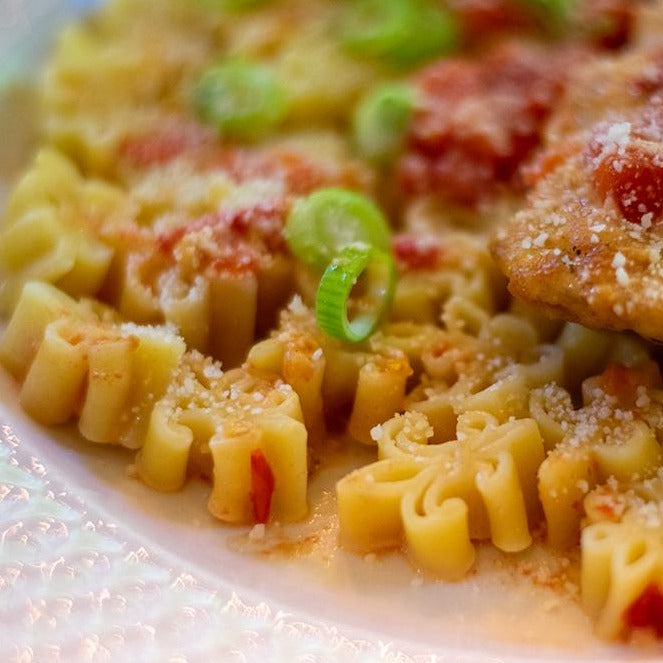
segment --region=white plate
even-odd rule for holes
[[[16,386],[4,373],[0,375],[0,661],[117,661],[175,663],[199,661],[232,662],[252,661],[441,663],[462,662],[641,660],[659,658],[661,649],[636,650],[602,644],[594,638],[559,559],[546,557],[537,549],[507,559],[486,547],[480,550],[478,573],[460,584],[442,585],[419,577],[398,554],[362,559],[337,549],[332,492],[325,491],[344,470],[343,462],[329,467],[311,488],[324,505],[309,522],[288,532],[306,541],[268,554],[247,553],[246,529],[226,529],[206,514],[207,487],[194,481],[182,494],[156,494],[127,476],[131,456],[123,451],[82,443],[71,429],[45,430],[27,419],[17,405]],[[46,0],[0,0],[0,89],[11,80],[30,75],[59,25],[85,2]],[[0,107],[1,178],[7,180],[9,167],[26,148],[20,130],[26,117],[6,93]],[[532,580],[531,569],[549,569]]]

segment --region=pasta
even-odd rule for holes
[[[434,432],[424,414],[411,412],[397,417],[373,429],[381,460],[346,477],[338,484],[339,516],[347,544],[360,550],[371,550],[379,546],[397,546],[403,537],[409,553],[417,564],[448,580],[462,578],[475,560],[471,539],[490,539],[500,549],[513,552],[527,548],[531,542],[527,516],[533,520],[538,506],[536,496],[536,471],[543,458],[542,440],[533,420],[525,420],[499,425],[495,418],[483,412],[467,412],[459,418],[456,440],[440,445],[425,446]]]
[[[276,525],[308,518],[310,477],[341,447],[371,462],[359,464],[335,485],[340,545],[363,554],[399,548],[427,577],[451,583],[474,571],[478,546],[491,545],[507,558],[536,544],[564,554],[579,548],[582,604],[605,639],[629,638],[639,628],[663,638],[663,622],[656,608],[663,599],[663,385],[656,346],[624,328],[661,339],[654,315],[631,325],[623,262],[601,263],[620,288],[595,283],[601,316],[574,296],[594,286],[584,264],[615,249],[595,210],[604,209],[608,226],[627,205],[614,172],[604,200],[590,189],[606,150],[622,156],[616,125],[592,134],[595,116],[629,118],[648,150],[661,138],[657,114],[640,106],[660,103],[663,67],[659,42],[642,24],[663,10],[626,1],[569,3],[487,2],[277,0],[246,3],[169,0],[113,0],[63,31],[41,80],[40,147],[11,191],[0,224],[0,311],[8,321],[0,339],[0,362],[16,381],[21,407],[47,427],[75,422],[82,439],[135,451],[131,474],[156,491],[176,492],[194,478],[210,484],[209,513],[228,525]],[[663,190],[658,161],[648,186],[636,178],[626,186],[653,207],[628,237],[643,257],[642,239],[661,203],[646,196]],[[642,72],[632,96],[623,96],[624,80]],[[650,242],[646,258],[654,265],[662,246]],[[587,156],[598,140],[603,153]],[[550,289],[542,274],[557,275]],[[400,11],[397,31],[391,11]]]

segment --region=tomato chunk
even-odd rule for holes
[[[121,143],[119,148],[120,156],[131,165],[139,168],[165,164],[188,152],[199,149],[212,142],[210,132],[196,124],[188,122],[183,122],[153,130],[144,134],[127,136]]]
[[[594,133],[589,145],[589,154],[596,190],[604,200],[611,196],[623,215],[630,222],[648,227],[663,217],[663,112],[650,108],[633,121],[616,122],[601,125]]]
[[[432,269],[436,267],[440,259],[442,251],[439,245],[430,241],[405,234],[394,238],[392,244],[392,249],[397,263],[400,268],[404,270],[421,270]]]
[[[627,609],[624,614],[624,620],[628,627],[633,628],[652,628],[658,637],[663,637],[663,594],[658,586],[654,583],[650,583],[641,594]]]
[[[491,195],[497,186],[519,186],[517,175],[519,166],[540,143],[542,129],[552,107],[562,90],[570,60],[582,58],[582,51],[575,49],[561,49],[551,54],[529,46],[511,44],[496,49],[478,60],[444,60],[424,70],[417,81],[419,95],[407,141],[407,148],[399,164],[400,180],[406,193],[438,193],[461,204],[472,205]]]
[[[254,518],[257,523],[267,523],[270,517],[271,505],[275,484],[274,476],[270,466],[263,452],[259,449],[256,449],[251,452],[250,458],[251,468],[251,486],[250,497],[253,508],[253,514]]]
[[[618,398],[621,404],[632,404],[637,395],[637,390],[640,385],[649,388],[660,386],[661,380],[660,370],[655,362],[651,361],[635,366],[628,366],[618,363],[609,363],[601,375],[603,389],[609,394]]]

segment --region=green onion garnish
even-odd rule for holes
[[[391,84],[378,89],[366,96],[357,109],[354,119],[354,134],[355,142],[359,151],[364,157],[376,161],[382,161],[394,155],[400,148],[413,112],[414,94],[413,89],[405,85]]]
[[[348,51],[358,56],[376,57],[394,66],[401,67],[414,66],[434,56],[450,52],[457,47],[459,29],[456,21],[452,14],[428,0],[355,0],[348,4],[348,8],[342,28],[344,44]]]
[[[222,134],[240,138],[254,138],[270,130],[282,120],[286,112],[285,96],[272,71],[266,66],[245,61],[231,61],[210,68],[204,72],[197,85],[194,96],[194,105],[200,117],[206,122],[217,127]]]
[[[318,288],[316,299],[316,316],[319,327],[330,336],[349,342],[361,342],[372,334],[380,323],[392,301],[395,287],[396,273],[393,259],[389,253],[365,244],[355,244],[343,248],[338,255],[329,265],[323,275]],[[361,297],[352,298],[352,291],[363,274],[365,289]],[[349,308],[357,310],[350,320],[348,313]]]
[[[318,190],[310,195],[297,201],[289,214],[284,231],[286,239],[293,253],[304,263],[319,270],[325,269],[332,259],[346,246],[358,243],[366,244],[385,251],[390,251],[390,231],[387,221],[378,207],[369,199],[358,193],[340,188],[332,187]]]

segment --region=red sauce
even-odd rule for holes
[[[629,628],[649,628],[653,629],[657,636],[663,638],[663,594],[656,584],[650,583],[643,591],[640,595],[627,609],[624,614],[624,621]]]
[[[157,236],[156,241],[159,251],[174,259],[176,247],[186,238],[199,233],[207,232],[206,241],[198,245],[200,269],[238,273],[257,270],[265,256],[285,250],[285,241],[282,234],[282,229],[286,211],[284,201],[278,201],[271,203],[262,203],[249,208],[221,211],[204,215],[188,223],[169,230]]]
[[[615,126],[627,126],[626,123],[602,124],[594,133],[588,147],[588,155],[596,190],[604,201],[611,196],[625,218],[631,223],[658,222],[663,214],[663,109],[649,106],[633,121],[628,124],[628,130],[621,131],[621,138],[615,142],[610,136]]]
[[[442,251],[440,246],[427,240],[422,240],[410,235],[397,235],[392,242],[392,250],[398,266],[402,270],[423,270],[432,269],[436,267],[441,257]]]
[[[435,192],[463,204],[472,205],[494,192],[497,185],[518,186],[517,170],[520,165],[539,144],[543,125],[562,90],[569,65],[583,56],[577,49],[566,49],[551,53],[523,45],[507,45],[477,60],[444,60],[426,69],[416,80],[421,96],[408,137],[408,147],[400,163],[400,178],[406,193],[417,194]]]
[[[620,403],[632,405],[637,395],[637,387],[642,386],[647,388],[658,387],[661,383],[661,376],[659,367],[655,362],[649,361],[636,366],[629,366],[619,363],[609,363],[601,375],[602,385],[605,392],[618,398]]]
[[[213,140],[209,130],[193,122],[183,121],[183,122],[160,128],[145,134],[126,137],[119,146],[120,157],[131,165],[139,168],[166,164],[185,153],[202,148]]]
[[[250,453],[251,475],[251,481],[250,498],[252,503],[254,519],[258,523],[266,523],[269,519],[271,508],[271,504],[275,483],[274,476],[270,466],[263,452],[259,449],[255,449]]]
[[[144,134],[131,136],[124,139],[119,147],[120,159],[137,168],[165,165],[177,158],[185,156],[194,162],[196,166],[204,171],[222,170],[237,182],[260,178],[280,180],[291,194],[304,195],[324,186],[336,185],[351,188],[361,188],[361,178],[357,168],[351,164],[331,165],[326,168],[294,150],[283,148],[254,149],[247,147],[230,147],[219,144],[217,136],[208,129],[193,122],[183,122]]]

